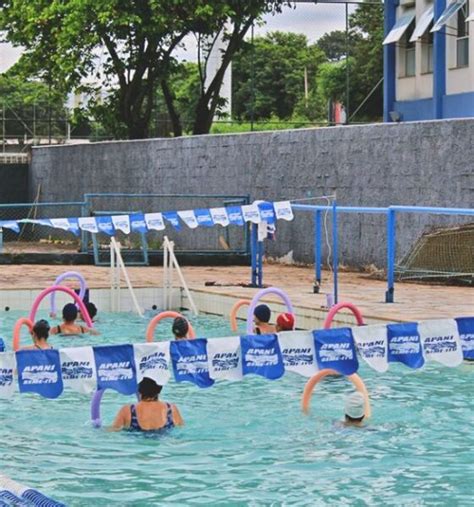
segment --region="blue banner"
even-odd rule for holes
[[[258,204],[260,215],[261,220],[267,222],[267,224],[272,225],[276,223],[276,218],[273,204],[270,202],[263,202]]]
[[[242,366],[242,371],[243,375],[254,374],[270,379],[279,379],[284,373],[284,365],[279,343],[276,335],[272,334],[264,335],[249,335],[241,336]]]
[[[316,357],[319,368],[323,369],[327,368],[332,369],[344,375],[350,375],[354,373],[358,370],[358,361],[353,336],[350,328],[337,328],[333,329],[313,330],[313,336],[315,343]]]
[[[388,362],[400,362],[412,368],[421,368],[424,364],[424,359],[421,344],[420,336],[418,330],[417,323],[402,323],[387,325],[388,337]]]
[[[463,354],[464,359],[470,360],[474,360],[474,317],[461,317],[455,319],[457,324],[461,342]]]
[[[102,389],[112,389],[126,395],[132,394],[136,393],[137,388],[136,373],[136,368],[134,358],[134,350],[132,345],[118,345],[116,346],[103,346],[93,347],[95,361],[97,374],[97,390]]]
[[[170,352],[175,380],[178,382],[188,381],[193,383],[202,388],[209,387],[214,384],[214,380],[210,378],[207,351],[207,339],[199,338],[191,340],[177,340],[170,342]]]
[[[115,228],[113,224],[112,220],[110,216],[98,216],[97,219],[97,224],[99,232],[105,233],[106,234],[112,237],[115,233]]]
[[[231,207],[227,207],[227,212],[229,220],[230,225],[244,226],[244,220],[241,207],[239,206],[229,206]]]
[[[23,350],[16,352],[16,356],[18,375],[19,389],[21,393],[29,392],[33,392],[47,398],[57,398],[63,391],[63,384],[61,372],[61,365],[59,351],[51,349],[52,350]]]
[[[17,221],[7,220],[2,220],[4,221],[0,221],[0,229],[3,228],[9,229],[17,233],[21,232]]]
[[[199,226],[209,227],[213,227],[214,225],[214,221],[212,217],[209,209],[197,209],[193,211],[195,215]]]
[[[166,221],[167,221],[179,232],[182,228],[181,221],[180,223],[179,218],[177,212],[173,211],[169,211],[167,212],[163,212],[162,215]]]
[[[148,232],[148,229],[145,220],[144,214],[140,213],[135,213],[130,216],[130,221],[131,231],[133,232],[144,233]]]

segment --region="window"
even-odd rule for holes
[[[469,65],[469,22],[466,21],[469,16],[468,5],[467,3],[457,12],[457,26],[456,49],[456,67],[464,67]]]
[[[413,21],[406,32],[405,37],[405,42],[404,46],[405,54],[405,66],[404,73],[405,77],[410,77],[415,76],[416,72],[416,43],[410,40],[413,34],[415,27],[415,25]]]
[[[434,34],[430,31],[433,25],[432,21],[427,30],[423,35],[421,39],[422,46],[422,73],[433,73],[433,42]]]

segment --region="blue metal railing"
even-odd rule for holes
[[[394,303],[395,285],[396,230],[396,214],[401,213],[411,213],[464,216],[474,216],[474,209],[464,208],[427,207],[419,206],[403,206],[397,205],[386,207],[367,207],[337,206],[334,202],[332,206],[318,205],[292,204],[292,209],[296,211],[313,212],[315,217],[314,228],[315,238],[314,242],[315,258],[315,278],[318,289],[321,282],[321,259],[322,241],[321,218],[322,212],[332,212],[333,223],[332,228],[334,303],[337,303],[338,295],[338,253],[337,220],[338,213],[385,214],[386,220],[387,250],[386,254],[387,288],[385,295],[385,303]]]

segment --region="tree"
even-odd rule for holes
[[[289,32],[271,32],[262,37],[255,37],[253,46],[247,41],[233,60],[233,113],[235,118],[249,121],[252,117],[257,120],[264,120],[274,117],[285,120],[289,119],[295,114],[296,108],[301,113],[307,116],[310,109],[310,103],[315,91],[315,80],[319,66],[325,59],[323,52],[314,45],[309,45],[306,36]],[[308,101],[305,97],[305,71],[310,90]]]
[[[333,61],[338,61],[346,57],[347,49],[352,47],[359,34],[349,33],[348,42],[346,39],[346,33],[343,31],[337,30],[325,34],[317,40],[317,45],[325,54],[328,60]]]

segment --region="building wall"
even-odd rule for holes
[[[474,120],[445,121],[325,128],[232,135],[203,136],[37,148],[33,149],[31,169],[31,189],[41,183],[42,201],[62,201],[81,200],[84,193],[99,192],[250,194],[251,198],[272,200],[311,198],[336,193],[339,205],[362,206],[414,205],[470,207],[474,202],[474,182],[472,169],[474,162]],[[373,262],[383,267],[385,260],[385,219],[377,215],[342,215],[340,221],[341,263],[362,266]],[[279,224],[276,242],[269,242],[269,252],[277,257],[293,250],[295,260],[311,262],[314,254],[313,217],[298,211],[294,222]],[[450,220],[437,216],[419,216],[403,215],[398,220],[398,253],[402,256],[426,227],[435,224],[445,224]],[[198,230],[187,236],[190,242],[200,234]],[[324,203],[320,198],[305,202]],[[134,207],[141,208],[138,199]]]
[[[0,164],[0,204],[17,203],[28,202],[29,198],[28,187],[28,164]]]

